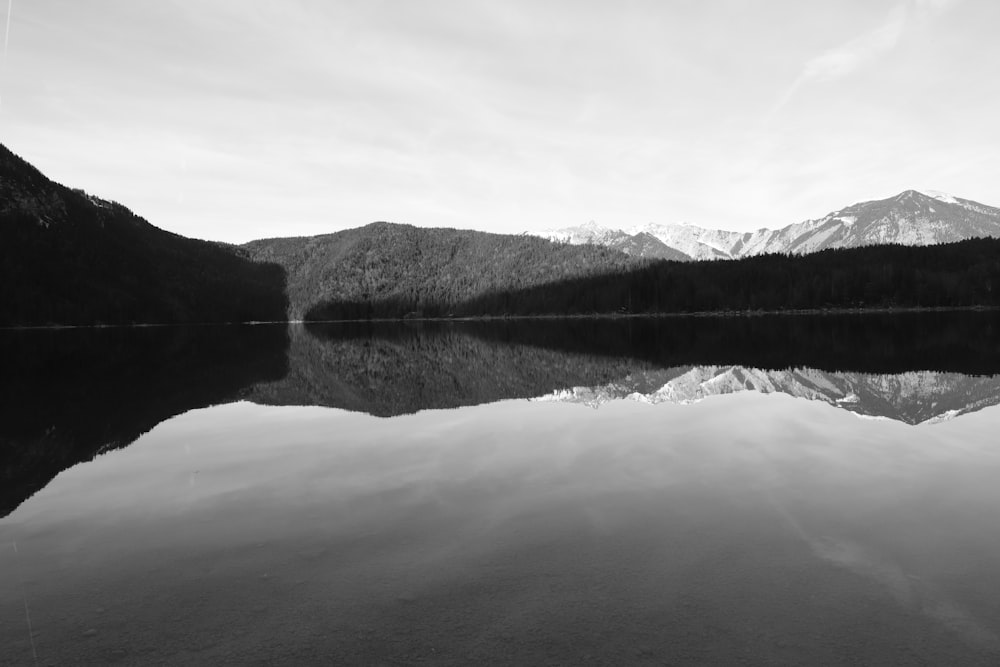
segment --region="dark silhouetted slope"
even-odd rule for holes
[[[22,159],[0,145],[0,284],[0,326],[60,324],[198,322],[222,322],[284,319],[287,308],[283,271],[280,267],[252,262],[240,248],[178,236],[153,226],[124,207],[54,183]]]

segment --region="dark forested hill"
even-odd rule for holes
[[[102,200],[54,183],[22,159],[0,145],[0,292],[0,326],[61,324],[192,322],[219,322],[284,319],[287,306],[282,268],[254,262],[237,247],[182,237],[155,227],[119,204]]]
[[[372,301],[360,308],[357,295],[338,301],[331,291],[322,308],[307,313],[314,319],[345,319],[372,314],[385,317],[400,317],[419,302],[426,313],[446,312],[458,316],[605,314],[614,313],[682,313],[722,311],[917,308],[1000,307],[1000,239],[974,239],[966,241],[923,247],[890,245],[828,250],[805,256],[774,254],[729,261],[699,262],[646,261],[643,265],[624,264],[596,275],[564,278],[544,283],[527,281],[526,287],[481,289],[477,295],[459,303],[450,297],[435,303],[433,291],[398,292],[384,299],[375,292],[362,295]]]
[[[989,238],[922,247],[891,245],[826,250],[806,256],[775,254],[728,261],[704,262],[657,262],[638,269],[483,296],[456,307],[456,314],[467,315],[505,313],[524,315],[556,313],[672,313],[747,310],[858,309],[911,308],[1000,307],[1000,239]]]
[[[255,260],[280,264],[287,272],[291,319],[398,317],[414,312],[427,316],[447,315],[452,306],[488,293],[517,290],[600,273],[621,271],[643,265],[645,261],[629,257],[618,251],[596,246],[572,246],[523,235],[505,235],[454,229],[429,229],[381,222],[328,235],[253,241],[243,246]]]

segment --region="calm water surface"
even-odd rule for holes
[[[806,324],[741,322],[470,325],[406,328],[339,327],[11,333],[3,340],[6,368],[2,433],[5,516],[0,521],[0,664],[761,664],[998,664],[1000,657],[1000,427],[1000,387],[992,316]],[[783,347],[790,363],[760,357]]]

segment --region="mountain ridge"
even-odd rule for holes
[[[653,257],[657,255],[631,251],[628,240],[640,234],[650,235],[665,247],[681,253],[691,260],[734,259],[772,253],[806,254],[830,248],[848,248],[888,244],[911,245],[928,245],[984,237],[1000,238],[1000,209],[966,199],[935,191],[930,194],[910,189],[885,199],[859,202],[831,212],[822,217],[791,224],[777,229],[763,228],[748,233],[708,228],[686,223],[667,224],[653,223],[620,229],[601,226],[592,221],[580,226],[526,233],[573,245],[594,244],[620,249],[628,254]],[[668,251],[658,248],[660,254]]]
[[[576,278],[641,266],[642,261],[611,248],[586,246],[568,246],[533,237],[444,228],[423,228],[398,223],[376,222],[365,226],[319,236],[254,240],[240,247],[255,261],[279,264],[289,276],[290,319],[362,319],[409,314],[436,317],[449,315],[449,307],[482,294]],[[335,312],[326,307],[334,301],[337,305]]]
[[[56,183],[5,147],[0,147],[0,281],[11,287],[0,294],[0,326],[186,323],[423,317],[645,313],[843,308],[997,306],[1000,271],[993,239],[972,240],[968,237],[1000,236],[1000,209],[944,194],[931,196],[910,190],[885,200],[863,202],[787,228],[743,233],[704,229],[690,225],[653,225],[633,233],[587,224],[557,243],[535,236],[423,227],[382,222],[322,235],[261,239],[239,246],[187,238],[156,227],[122,205]],[[692,257],[737,258],[746,263],[684,262]]]

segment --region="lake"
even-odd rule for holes
[[[880,315],[278,325],[0,332],[0,483],[0,664],[503,664],[994,665],[1000,662],[1000,320],[995,312]]]

